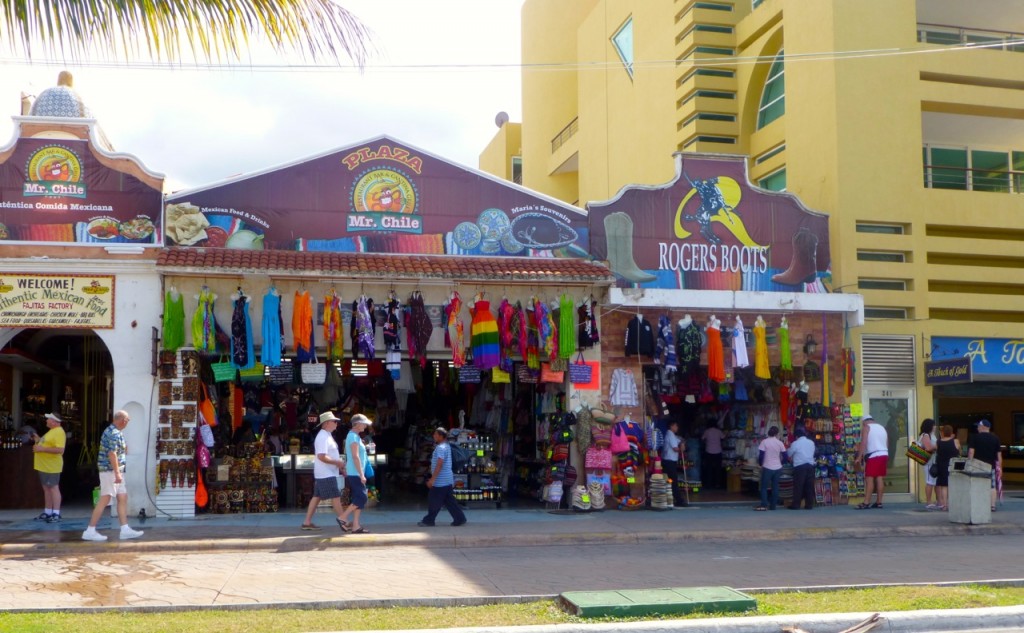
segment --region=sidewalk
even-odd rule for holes
[[[304,515],[295,511],[263,514],[203,515],[187,520],[151,518],[143,522],[132,516],[129,524],[146,532],[141,539],[122,542],[116,536],[116,521],[104,516],[98,528],[111,538],[103,543],[81,541],[80,536],[88,521],[88,509],[67,509],[63,523],[52,525],[32,521],[33,511],[0,511],[0,555],[56,556],[89,552],[306,551],[328,547],[374,547],[400,545],[433,548],[469,548],[601,543],[616,544],[698,541],[775,541],[805,539],[1024,534],[1024,499],[1007,499],[989,524],[973,526],[950,523],[945,512],[926,512],[920,504],[886,504],[885,509],[857,510],[852,506],[819,507],[811,511],[780,509],[774,512],[754,512],[751,505],[703,505],[669,511],[607,511],[591,513],[550,513],[540,508],[470,509],[467,513],[469,524],[457,528],[447,525],[447,515],[442,512],[437,528],[418,528],[416,524],[424,510],[378,508],[364,512],[363,523],[371,533],[363,535],[343,535],[335,524],[332,512],[321,510],[314,520],[324,529],[318,533],[298,530]]]

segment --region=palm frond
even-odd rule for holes
[[[254,39],[264,39],[278,51],[297,51],[306,59],[338,61],[347,58],[362,69],[373,51],[372,33],[356,16],[333,0],[0,0],[0,29],[12,50],[30,58],[43,52],[74,58],[83,58],[90,55],[113,55],[128,61],[142,53],[159,60],[176,61],[187,51],[199,59],[219,61],[228,56],[239,59]]]

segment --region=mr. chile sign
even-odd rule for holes
[[[827,216],[807,210],[794,195],[759,190],[748,183],[745,158],[692,154],[676,154],[676,178],[662,186],[628,186],[610,201],[589,204],[591,233],[590,251],[596,259],[607,260],[620,286],[639,286],[652,288],[783,291],[827,291],[830,264]]]

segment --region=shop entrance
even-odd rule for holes
[[[882,425],[887,430],[889,456],[887,475],[884,480],[887,493],[910,493],[909,460],[905,455],[911,433],[911,421],[917,419],[914,407],[914,389],[879,389],[866,386],[863,390],[863,399],[865,410],[873,416],[878,424]],[[916,424],[912,434],[916,440]]]
[[[91,330],[25,329],[14,335],[0,351],[0,419],[3,423],[4,450],[0,455],[0,468],[3,480],[17,483],[0,490],[0,508],[42,508],[43,496],[34,469],[30,438],[32,431],[43,436],[47,431],[45,414],[54,413],[61,417],[67,439],[60,485],[64,504],[90,504],[92,490],[96,483],[96,454],[99,437],[106,426],[112,410],[113,368],[111,356],[104,342]]]

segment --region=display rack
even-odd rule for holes
[[[159,513],[175,518],[191,518],[195,517],[196,471],[194,459],[199,390],[198,363],[193,361],[196,352],[187,347],[174,352],[164,350],[160,355],[158,394],[158,418],[156,448],[156,475],[155,482],[156,504]]]

